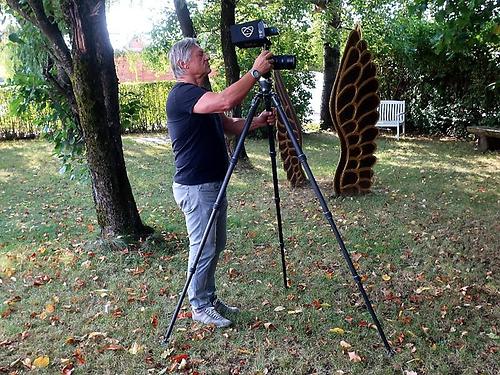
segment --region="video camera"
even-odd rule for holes
[[[272,42],[266,37],[277,35],[279,34],[278,29],[274,27],[267,27],[262,20],[257,20],[244,23],[232,25],[230,28],[232,43],[240,48],[246,48],[263,47],[268,50]],[[281,70],[286,69],[288,70],[296,68],[296,55],[273,55],[273,68],[276,70]]]

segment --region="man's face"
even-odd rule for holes
[[[202,75],[209,74],[211,70],[209,63],[209,57],[199,46],[195,46],[192,48],[191,57],[188,63],[188,70],[189,74],[192,74],[197,76]]]

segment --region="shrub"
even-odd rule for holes
[[[0,139],[22,138],[40,136],[48,127],[52,131],[56,131],[59,127],[57,118],[49,124],[48,123],[52,117],[48,98],[40,95],[42,86],[26,86],[19,84],[0,88]],[[121,120],[124,132],[151,132],[162,131],[166,129],[166,121],[165,104],[168,93],[174,82],[149,82],[147,83],[124,83],[119,85]]]

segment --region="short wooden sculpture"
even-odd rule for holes
[[[303,185],[308,181],[299,160],[296,152],[289,138],[284,124],[280,121],[278,115],[277,128],[277,137],[278,145],[284,169],[286,172],[288,181],[292,187],[297,187]],[[302,146],[302,132],[300,124],[285,87],[280,73],[275,69],[274,76],[275,88],[284,110],[300,146]]]
[[[376,76],[376,67],[367,48],[367,44],[362,38],[360,25],[356,25],[355,29],[350,33],[335,81],[330,100],[330,112],[341,144],[341,155],[334,178],[334,190],[337,195],[355,195],[369,192],[373,182],[373,167],[376,161],[374,154],[376,147],[375,140],[378,134],[378,130],[375,126],[379,116],[377,109],[380,102],[378,91],[379,86]]]

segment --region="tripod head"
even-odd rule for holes
[[[259,87],[259,92],[265,95],[269,95],[272,91],[272,87],[273,83],[272,82],[271,73],[269,72],[260,77],[258,81]]]

